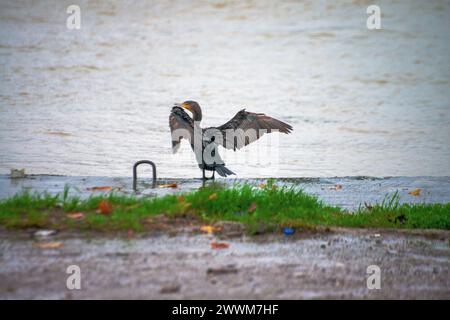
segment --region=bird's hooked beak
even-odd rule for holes
[[[186,109],[190,111],[192,111],[190,107],[190,105],[183,103],[175,103],[175,106],[180,107]]]

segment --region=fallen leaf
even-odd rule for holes
[[[177,200],[179,203],[184,203],[185,199],[183,196],[179,196],[178,195]]]
[[[69,219],[80,220],[84,219],[84,213],[80,212],[77,212],[73,213],[68,213],[67,216]]]
[[[414,190],[409,192],[410,195],[415,196],[420,196],[422,189],[418,188]]]
[[[111,214],[112,210],[112,206],[108,201],[102,200],[99,204],[98,209],[99,213],[104,214],[102,215],[107,215]]]
[[[257,207],[257,205],[254,201],[250,206],[247,211],[249,212],[247,213],[251,213],[255,211]]]
[[[87,188],[87,190],[92,191],[108,191],[112,190],[112,187],[110,186],[97,186],[99,187],[95,187]]]
[[[259,184],[258,187],[259,188],[263,189],[266,188],[267,185],[265,184]]]
[[[38,242],[40,243],[35,243],[34,246],[41,249],[55,249],[60,248],[63,246],[62,242]]]
[[[335,185],[331,187],[330,186],[330,190],[338,190],[342,189],[342,185],[338,184]]]
[[[215,193],[211,194],[208,198],[210,200],[216,200],[217,198],[217,193]]]
[[[172,183],[170,184],[162,184],[157,187],[161,188],[176,188],[178,187],[176,183]]]
[[[203,232],[210,234],[214,233],[215,232],[221,231],[223,229],[219,227],[209,226],[211,225],[207,225],[205,226],[201,226],[200,230]]]
[[[229,248],[229,244],[228,244],[224,242],[217,242],[213,241],[212,243],[211,241],[211,248],[214,249],[225,249]]]

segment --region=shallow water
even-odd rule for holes
[[[380,1],[383,30],[371,31],[366,28],[366,9],[371,1],[342,1],[338,3],[323,1],[239,1],[220,2],[192,1],[130,1],[77,1],[81,8],[81,30],[66,29],[66,3],[58,1],[10,1],[0,2],[0,173],[8,173],[10,168],[25,168],[28,173],[76,175],[128,176],[133,161],[149,158],[158,164],[160,175],[166,177],[197,177],[200,173],[186,144],[178,155],[171,155],[167,116],[173,103],[188,99],[197,100],[204,108],[204,126],[222,124],[242,108],[269,114],[294,125],[293,135],[279,137],[279,149],[270,151],[274,163],[267,163],[266,151],[255,155],[259,146],[271,140],[266,136],[234,157],[230,151],[223,154],[228,166],[241,177],[276,176],[450,176],[450,1]]]

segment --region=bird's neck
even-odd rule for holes
[[[200,111],[194,111],[196,112],[192,112],[193,118],[194,121],[199,122],[202,120],[202,112]]]

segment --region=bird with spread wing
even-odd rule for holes
[[[215,172],[224,177],[235,174],[226,167],[217,150],[218,145],[234,150],[239,149],[255,141],[266,133],[279,132],[289,134],[293,129],[290,125],[261,113],[256,113],[245,111],[245,109],[240,110],[233,118],[224,124],[218,127],[200,128],[200,122],[202,119],[202,111],[199,104],[194,101],[186,101],[180,104],[175,104],[171,111],[169,118],[169,125],[171,130],[172,142],[172,148],[174,153],[178,150],[182,139],[186,139],[190,143],[191,147],[195,154],[199,167],[203,171],[203,180],[210,179],[214,179]],[[207,179],[205,174],[205,170],[213,172],[212,177]],[[188,110],[192,115],[192,117],[183,110]]]

